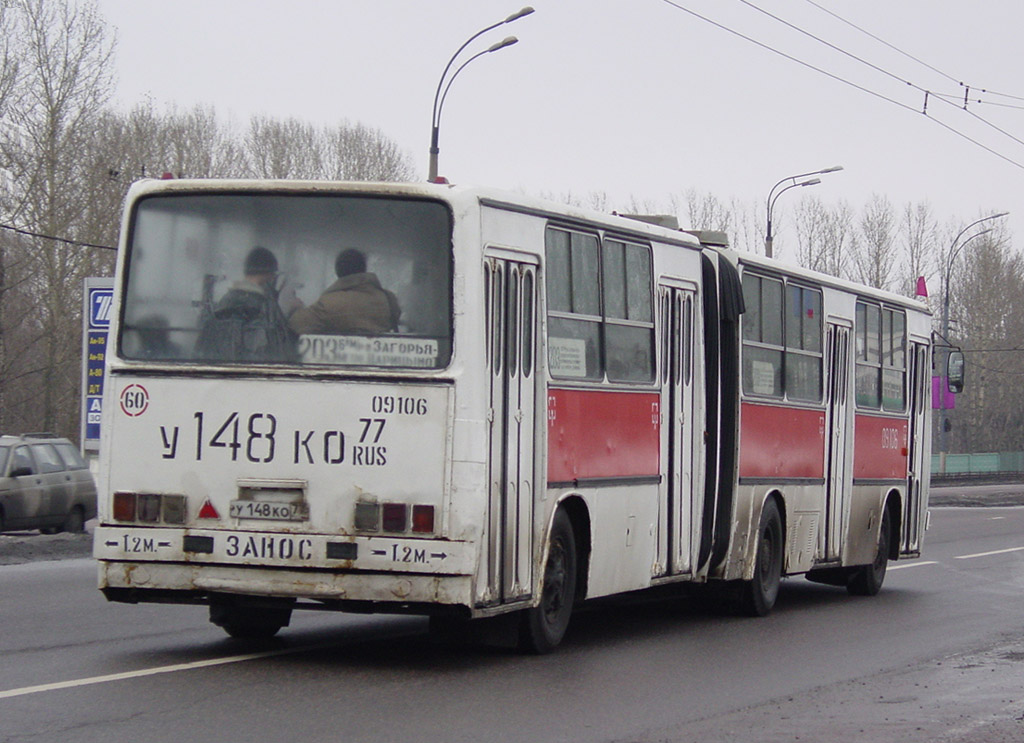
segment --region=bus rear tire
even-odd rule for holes
[[[543,578],[542,593],[539,605],[524,612],[521,620],[519,645],[521,650],[538,654],[550,653],[560,643],[568,627],[575,600],[577,568],[577,554],[574,533],[570,519],[564,510],[560,509],[556,512],[551,531],[548,555]]]
[[[741,582],[739,593],[739,607],[742,613],[751,616],[760,617],[769,614],[776,601],[781,581],[783,557],[783,534],[781,517],[775,499],[769,499],[764,505],[759,522],[756,560],[753,580]]]
[[[231,638],[243,640],[266,640],[272,638],[282,628],[289,625],[292,610],[290,606],[278,608],[257,607],[240,604],[215,602],[209,605],[210,622],[222,628]]]
[[[850,578],[847,584],[847,590],[851,595],[864,596],[873,596],[878,594],[881,589],[886,574],[891,540],[892,522],[889,507],[883,510],[879,532],[879,536],[875,558],[872,564],[857,567],[852,570]]]

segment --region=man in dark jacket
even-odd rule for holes
[[[201,329],[196,346],[196,354],[199,358],[224,361],[286,361],[295,358],[295,339],[279,304],[275,283],[278,273],[278,262],[272,251],[257,245],[247,255],[244,267],[244,277],[235,283],[217,303]]]
[[[335,271],[338,278],[313,304],[299,309],[292,314],[289,321],[290,328],[297,334],[380,334],[397,330],[400,316],[400,308],[396,296],[382,287],[376,275],[367,271],[366,256],[359,250],[350,248],[339,252],[335,262]]]

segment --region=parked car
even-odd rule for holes
[[[50,434],[0,435],[0,531],[39,529],[46,533],[54,533],[58,531],[83,532],[85,522],[96,515],[97,492],[95,483],[87,465],[74,444],[67,439]]]

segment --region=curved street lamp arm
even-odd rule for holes
[[[432,182],[436,177],[436,156],[439,152],[439,132],[441,117],[445,100],[452,84],[462,70],[472,62],[483,55],[488,54],[518,43],[518,38],[510,36],[488,48],[473,55],[463,62],[450,77],[440,97],[440,101],[437,108],[436,119],[432,124],[430,153],[431,157],[429,178]]]
[[[769,220],[774,207],[775,203],[782,194],[791,189],[799,187],[803,187],[817,185],[821,183],[821,178],[814,178],[806,181],[799,182],[795,182],[781,189],[773,196],[769,194],[769,203],[768,207],[769,213]],[[801,177],[799,176],[794,176],[793,178]]]
[[[795,182],[798,179],[841,171],[845,168],[841,166],[833,166],[815,171],[788,176],[778,181],[772,188],[769,193],[768,202],[772,204],[772,198],[775,191],[779,186],[788,181],[794,181],[793,185],[797,185]]]
[[[1007,216],[1010,212],[1002,212],[978,219],[964,227],[956,236],[953,241],[950,248],[950,255],[946,263],[946,268],[944,276],[945,282],[945,291],[948,301],[948,288],[951,275],[952,264],[965,245],[976,237],[992,231],[992,228],[987,229],[972,236],[958,245],[961,237],[973,227],[986,221]]]
[[[510,15],[503,20],[485,27],[468,38],[451,57],[446,65],[438,82],[434,97],[431,120],[431,140],[429,152],[428,181],[433,182],[437,179],[437,157],[439,153],[439,124],[444,101],[452,82],[461,70],[471,61],[482,55],[516,43],[515,37],[510,37],[473,56],[456,69],[454,73],[445,85],[446,78],[454,63],[467,46],[482,35],[502,25],[512,22],[535,12],[533,7],[525,6],[518,11]]]
[[[523,8],[500,21],[482,29],[468,38],[451,57],[445,67],[439,80],[435,94],[432,112],[432,126],[436,126],[438,121],[439,107],[439,100],[444,101],[441,92],[446,77],[457,57],[465,50],[467,46],[482,35],[502,25],[513,22],[536,11],[530,6],[524,6]]]
[[[444,102],[450,89],[452,84],[462,70],[476,59],[486,54],[494,52],[512,45],[519,42],[515,36],[510,36],[482,51],[475,54],[462,63],[450,77],[442,95],[438,109],[438,117],[434,127],[439,128],[441,111],[443,110]]]

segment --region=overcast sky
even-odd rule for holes
[[[849,202],[858,212],[877,193],[896,203],[928,201],[941,222],[967,222],[993,212],[1010,210],[1009,227],[1023,237],[1024,133],[1024,65],[1020,56],[1024,3],[1009,0],[672,0],[532,0],[536,13],[482,36],[470,49],[478,51],[512,33],[520,43],[476,60],[459,75],[444,106],[439,171],[451,181],[545,194],[605,192],[620,209],[632,197],[662,204],[692,188],[752,205],[763,203],[772,184],[788,175],[841,164],[845,171],[825,176],[820,186],[788,192],[777,205],[777,253],[795,253],[795,231],[788,219],[802,195]],[[210,105],[241,128],[254,112],[330,125],[344,119],[379,128],[411,155],[426,178],[431,106],[439,77],[450,56],[471,34],[519,10],[521,0],[192,0],[98,0],[100,12],[117,31],[118,104],[126,109],[148,96],[158,105]],[[686,8],[757,42],[744,39],[680,9]],[[971,86],[971,102],[964,112],[962,81]],[[778,15],[796,29],[769,18],[756,8]],[[831,49],[800,31],[829,42]]]

